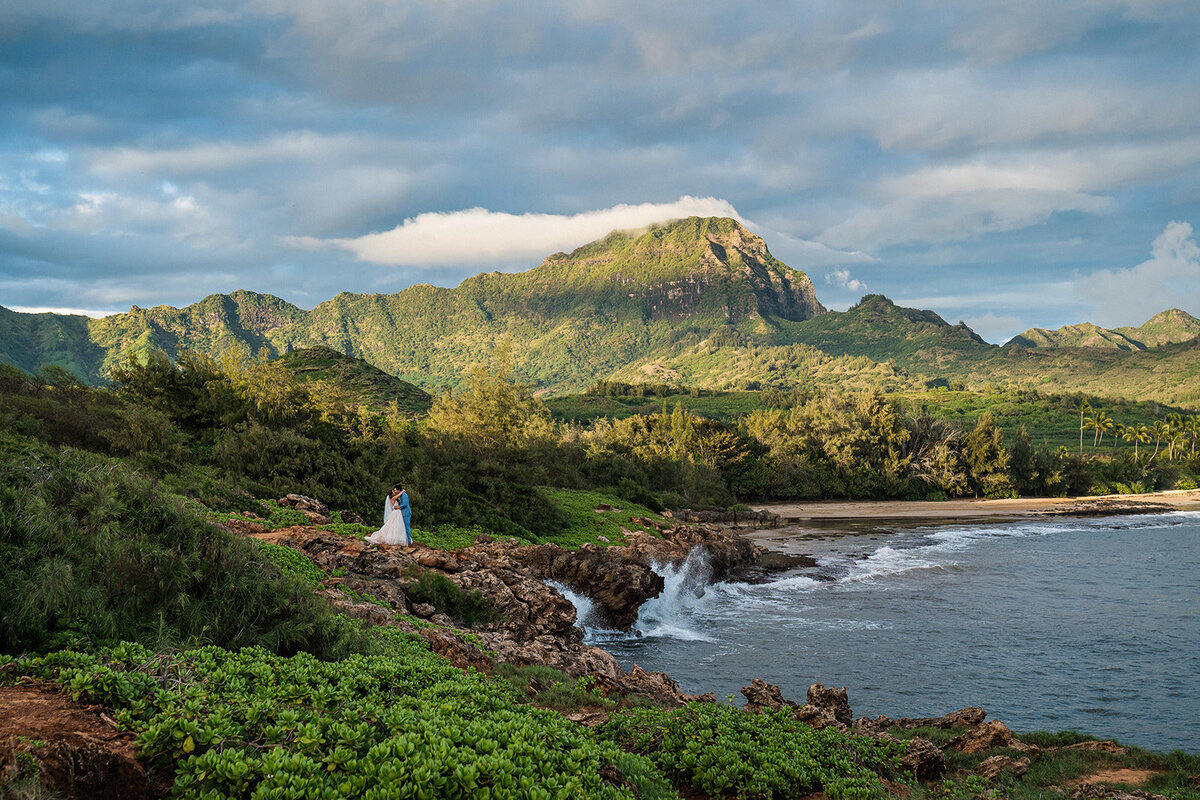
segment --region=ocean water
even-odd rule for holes
[[[667,587],[662,596],[644,605],[634,634],[617,634],[595,627],[587,600],[575,597],[588,640],[611,651],[624,665],[668,672],[687,692],[710,692],[744,702],[739,690],[757,676],[782,687],[784,696],[802,703],[810,682],[846,687],[855,715],[932,716],[975,704],[1019,731],[1073,729],[1152,749],[1200,752],[1200,514],[1178,513],[1149,516],[905,527],[880,524],[850,532],[831,528],[826,534],[793,542],[792,549],[817,557],[820,566],[779,575],[767,583],[710,583],[704,559],[695,556],[679,569],[661,568]]]

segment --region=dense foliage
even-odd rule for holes
[[[138,757],[174,776],[174,795],[209,800],[220,798],[361,798],[373,800],[455,798],[633,798],[630,789],[604,782],[600,770],[607,765],[627,765],[626,773],[656,779],[656,770],[647,762],[591,737],[586,730],[559,715],[521,703],[507,685],[473,672],[464,673],[430,652],[416,637],[391,635],[381,645],[386,654],[352,656],[337,662],[323,662],[305,654],[284,658],[255,647],[236,652],[210,647],[157,656],[138,645],[125,644],[98,656],[66,651],[6,664],[2,674],[10,678],[26,673],[57,681],[73,697],[115,708],[114,718],[137,733]]]
[[[633,752],[647,754],[672,780],[712,797],[732,796],[765,800],[799,797],[820,791],[837,800],[849,800],[884,796],[879,774],[896,773],[900,746],[827,728],[819,731],[793,719],[788,711],[766,711],[759,715],[749,715],[734,707],[694,702],[679,710],[635,709],[616,713],[600,728],[602,736]]]
[[[311,592],[305,583],[276,569],[254,545],[208,524],[160,492],[149,479],[113,460],[71,449],[56,450],[4,435],[0,440],[0,576],[0,651],[40,650],[59,644],[132,639],[159,646],[211,643],[231,647],[258,644],[283,652],[308,651],[324,655],[344,652],[350,632]]]

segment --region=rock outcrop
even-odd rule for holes
[[[636,622],[640,606],[647,600],[661,594],[664,580],[642,560],[629,558],[621,549],[585,544],[576,551],[569,551],[555,545],[546,544],[510,550],[509,555],[543,579],[556,581],[587,595],[604,616],[609,628],[627,630]]]
[[[980,754],[996,748],[1004,748],[1014,750],[1036,758],[1041,750],[1035,746],[1026,744],[1017,739],[1004,723],[999,721],[992,721],[978,725],[952,740],[946,746],[950,749],[956,749],[969,754]]]
[[[259,540],[290,547],[302,552],[330,576],[319,590],[346,613],[376,623],[414,631],[427,640],[432,649],[463,668],[489,669],[496,661],[523,666],[539,664],[554,667],[574,677],[592,675],[602,690],[641,695],[670,705],[697,698],[684,694],[668,676],[635,668],[628,673],[604,650],[584,644],[573,604],[544,581],[570,577],[586,586],[601,586],[619,619],[620,602],[629,602],[635,620],[637,606],[653,592],[661,591],[661,579],[641,562],[641,557],[619,558],[624,548],[590,548],[580,557],[552,545],[520,547],[494,540],[453,552],[416,544],[410,547],[375,546],[361,540],[303,526],[267,531],[255,525],[234,521],[230,526]],[[436,612],[432,606],[412,599],[408,586],[424,571],[434,571],[466,593],[478,592],[494,610],[493,620],[473,623],[469,628]],[[413,617],[429,620],[435,627],[414,623]],[[363,597],[381,600],[391,608],[367,601]],[[634,588],[622,590],[620,581],[629,581]],[[578,565],[571,572],[570,560]]]
[[[1003,755],[998,755],[985,759],[974,769],[977,774],[989,780],[993,780],[1006,772],[1015,777],[1020,777],[1028,771],[1031,765],[1031,760],[1027,757],[1022,757],[1018,759]]]

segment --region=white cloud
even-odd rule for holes
[[[1174,307],[1200,315],[1200,250],[1194,238],[1192,226],[1185,222],[1171,221],[1154,241],[1151,250],[1151,258],[1131,268],[1122,270],[1099,270],[1076,280],[1076,290],[1092,300],[1095,305],[1096,323],[1104,326],[1139,325],[1158,312]]]
[[[866,288],[866,284],[860,280],[852,278],[849,269],[842,267],[833,270],[825,275],[825,282],[829,284],[845,290],[855,292],[860,291]]]
[[[421,214],[390,230],[354,238],[322,239],[307,237],[284,237],[283,242],[306,249],[336,248],[347,250],[363,261],[387,265],[432,266],[467,264],[511,264],[538,261],[554,251],[570,250],[602,237],[614,230],[641,228],[653,223],[691,216],[715,216],[741,218],[735,208],[727,201],[712,197],[702,198],[684,196],[672,203],[625,205],[573,215],[560,215],[529,213],[518,215],[475,208],[454,212],[434,212]]]
[[[249,167],[267,163],[294,162],[325,162],[332,158],[369,157],[383,144],[352,133],[327,135],[301,130],[283,133],[259,141],[247,142],[218,141],[171,149],[150,149],[122,147],[94,151],[89,155],[93,169],[100,174],[184,174],[219,171]]]
[[[1075,211],[1096,214],[1107,213],[1115,207],[1111,198],[1070,191],[1023,188],[1009,188],[910,196],[894,200],[878,207],[866,207],[842,222],[827,229],[817,238],[832,247],[859,248],[870,251],[889,245],[911,242],[941,242],[968,239],[984,233],[1010,231],[1045,222],[1054,212]]]

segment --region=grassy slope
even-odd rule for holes
[[[396,402],[402,411],[422,414],[432,406],[432,396],[412,384],[394,377],[363,360],[351,358],[327,347],[297,349],[281,356],[278,360],[301,381],[323,380],[333,382],[341,389],[353,395],[373,411],[379,412]]]

